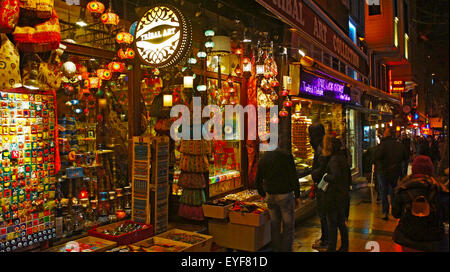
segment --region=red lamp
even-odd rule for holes
[[[279,113],[280,117],[287,117],[289,113],[288,112],[288,111],[283,108]]]
[[[285,100],[283,103],[283,106],[287,107],[291,107],[292,105],[292,101],[288,99],[289,100]]]
[[[89,78],[84,80],[84,87],[87,88],[91,89],[95,88],[99,88],[101,85],[101,79],[98,77],[89,77]]]
[[[135,53],[133,49],[129,48],[126,48],[124,51],[121,47],[121,49],[119,49],[118,54],[119,58],[123,60],[129,59],[133,59],[135,57]]]
[[[108,10],[107,12],[101,15],[101,22],[102,20],[103,24],[113,26],[117,25],[119,22],[119,16],[111,11],[112,10]]]
[[[286,96],[290,93],[286,90],[284,89],[279,92],[280,96]]]
[[[119,32],[116,36],[116,42],[119,44],[124,44],[128,45],[132,43],[133,41],[133,37],[130,33],[126,32]]]
[[[96,73],[97,77],[98,77],[102,80],[107,80],[111,79],[112,75],[111,71],[107,69],[99,69],[95,71],[97,72]]]
[[[125,64],[121,62],[115,61],[108,63],[108,69],[113,72],[118,72],[120,73],[124,71],[125,69]]]
[[[91,14],[93,16],[97,18],[104,12],[105,8],[104,4],[98,1],[92,1],[87,4],[87,9]]]
[[[238,48],[235,50],[235,54],[238,55],[242,55],[243,53],[243,49],[242,48]]]

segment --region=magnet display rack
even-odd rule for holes
[[[151,218],[151,223],[154,228],[154,233],[158,234],[166,231],[168,226],[168,213],[169,179],[169,138],[166,136],[152,137],[152,156],[153,154],[152,167],[151,185],[150,196],[150,201],[152,209]]]
[[[133,137],[133,150],[132,173],[132,220],[136,222],[150,224],[150,194],[151,162],[151,137]]]
[[[0,157],[0,252],[18,251],[37,246],[41,243],[52,239],[56,236],[54,227],[55,217],[53,210],[55,203],[55,169],[56,139],[55,97],[52,92],[32,92],[25,89],[16,89],[7,91],[1,91],[0,98],[1,123],[0,146],[2,151]]]
[[[161,233],[167,230],[168,224],[168,208],[169,184],[169,139],[166,135],[159,137],[133,137],[132,190],[132,220],[136,222],[144,223],[153,225],[155,234]]]

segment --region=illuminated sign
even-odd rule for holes
[[[179,62],[187,55],[191,48],[192,40],[192,27],[189,19],[182,14],[176,7],[166,4],[162,4],[153,7],[145,13],[138,23],[136,29],[136,46],[137,52],[143,62],[149,66],[161,68],[167,67],[175,64]]]
[[[392,80],[391,88],[392,92],[404,92],[405,90],[405,81],[401,80],[394,80],[393,82]]]
[[[324,97],[346,102],[351,102],[350,90],[345,84],[339,83],[320,77],[318,77],[312,74],[302,71],[300,78],[300,93],[316,96]]]

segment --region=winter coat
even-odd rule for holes
[[[406,161],[408,158],[407,153],[402,143],[398,142],[392,137],[387,137],[382,140],[380,145],[376,149],[375,153],[376,167],[379,168],[375,170],[387,175],[392,175],[392,176],[400,174],[402,162]]]
[[[308,130],[310,141],[311,146],[315,149],[322,143],[323,138],[325,134],[325,129],[322,123],[316,123],[309,126]]]
[[[329,183],[328,189],[324,194],[324,208],[326,212],[330,212],[339,209],[347,209],[350,197],[349,195],[349,191],[352,180],[351,177],[351,171],[349,166],[347,162],[345,151],[341,150],[332,154],[329,160],[324,180]]]
[[[401,180],[395,190],[394,200],[392,206],[392,215],[396,218],[400,219],[398,224],[394,232],[393,237],[394,242],[403,246],[423,251],[437,251],[440,243],[444,234],[443,224],[444,216],[444,211],[441,199],[444,194],[448,195],[448,190],[433,178],[429,176],[420,174],[407,176]],[[435,208],[431,208],[430,216],[420,218],[412,215],[410,209],[411,209],[412,201],[408,191],[415,197],[421,195],[432,198],[428,202]],[[429,193],[434,192],[434,194]]]
[[[316,159],[316,155],[315,157],[312,168],[311,176],[315,184],[316,189],[317,187],[317,186],[320,182],[323,176],[325,175],[330,157],[328,156],[323,156],[321,153],[321,148],[319,147],[317,151],[318,154]],[[317,189],[318,190],[315,190],[317,212],[320,214],[324,214],[326,212],[324,198],[324,192],[321,190]]]

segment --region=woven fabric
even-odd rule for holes
[[[18,50],[5,34],[1,33],[0,36],[0,89],[5,90],[21,87],[22,83],[19,66],[20,60],[20,56]]]
[[[204,219],[203,211],[201,206],[193,206],[182,204],[180,204],[178,212],[178,216],[192,220],[203,221]]]
[[[26,52],[43,52],[58,48],[61,38],[59,20],[55,10],[53,12],[51,19],[43,23],[35,25],[34,27],[29,26],[21,27],[16,27],[13,33],[14,39],[19,49]]]
[[[54,0],[20,0],[20,8],[22,9],[23,15],[45,19],[52,17],[52,13],[54,5]]]
[[[181,172],[178,181],[178,185],[183,188],[192,189],[202,189],[206,187],[206,180],[204,174],[200,173],[193,173]]]
[[[17,24],[18,23],[19,15],[19,4],[18,0],[0,0],[0,32],[8,32],[12,31]]]
[[[180,169],[183,171],[194,173],[202,173],[207,172],[209,171],[209,167],[208,160],[206,155],[190,155],[182,154],[180,161]]]
[[[180,203],[193,206],[200,206],[207,201],[206,200],[205,194],[203,189],[183,189],[182,195],[181,195],[180,199]]]

